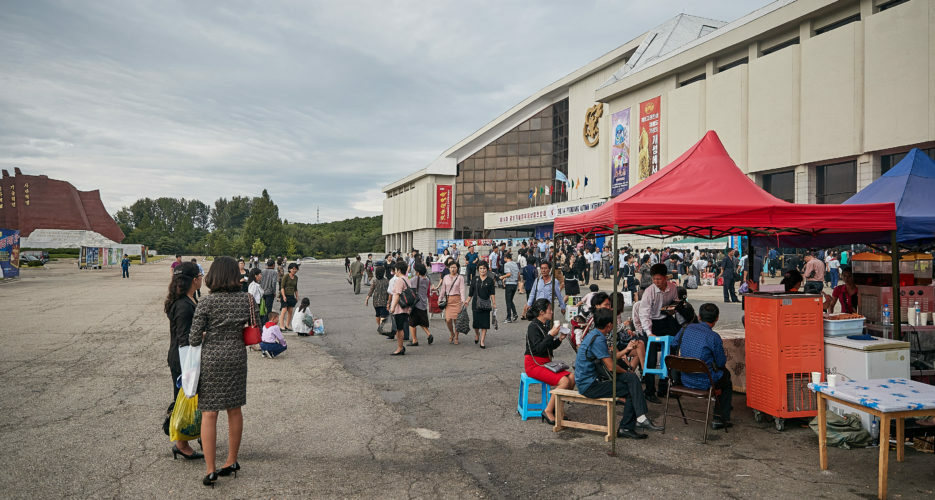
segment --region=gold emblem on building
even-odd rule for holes
[[[599,103],[587,109],[583,131],[584,141],[588,147],[595,147],[599,141],[599,120],[603,113],[603,104]]]

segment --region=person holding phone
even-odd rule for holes
[[[526,345],[524,360],[525,372],[529,377],[543,382],[551,386],[563,389],[570,389],[574,387],[575,383],[574,375],[566,370],[555,372],[544,366],[552,360],[554,350],[558,348],[568,335],[567,329],[562,329],[559,322],[553,322],[553,308],[550,300],[542,298],[535,301],[530,309],[535,316],[527,328]],[[550,397],[547,407],[543,410],[541,418],[543,422],[554,425],[554,414],[555,402],[554,397]]]

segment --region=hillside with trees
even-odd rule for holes
[[[292,223],[280,219],[278,207],[264,189],[261,195],[253,198],[240,196],[217,199],[212,207],[198,200],[187,200],[183,198],[143,198],[118,211],[114,217],[126,236],[124,243],[142,243],[162,254],[176,254],[248,256],[249,255],[329,258],[342,257],[358,252],[382,252],[384,245],[382,234],[382,216],[350,219],[320,224]]]

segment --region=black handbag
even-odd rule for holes
[[[550,361],[544,364],[539,364],[534,358],[535,356],[531,355],[533,358],[533,362],[538,366],[544,367],[554,373],[558,373],[564,371],[568,371],[571,367],[562,361],[551,359]],[[528,335],[526,338],[527,347],[532,354],[531,344],[530,346],[529,342]],[[542,329],[541,325],[536,325],[544,335],[548,335]]]
[[[487,312],[492,310],[492,301],[488,298],[482,298],[478,295],[480,291],[480,288],[483,283],[476,279],[474,288],[476,300],[476,305],[475,310],[479,312]]]

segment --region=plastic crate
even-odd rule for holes
[[[863,331],[865,319],[863,318],[857,318],[859,319],[837,320],[824,319],[824,336],[829,337],[853,335],[860,335]]]

